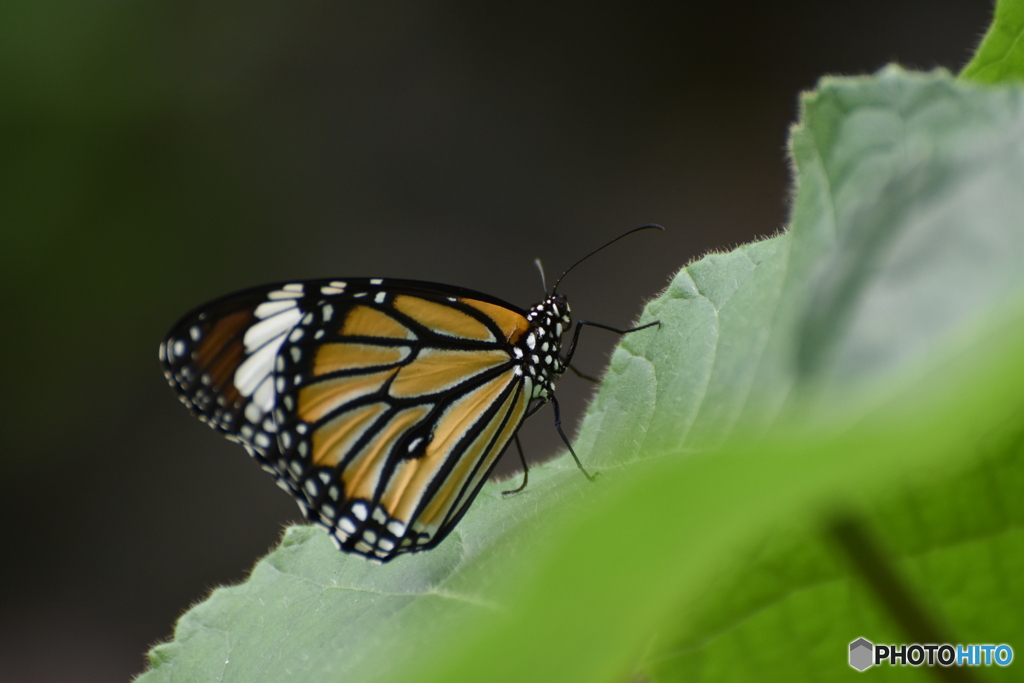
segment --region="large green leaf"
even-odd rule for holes
[[[181,618],[172,643],[155,647],[147,680],[625,680],[640,674],[651,680],[758,680],[770,669],[777,678],[830,679],[855,673],[846,664],[846,645],[860,635],[879,643],[907,640],[824,531],[836,515],[852,515],[870,529],[940,627],[962,642],[1012,642],[1024,634],[1020,573],[1024,565],[1021,436],[1024,431],[1024,267],[1024,90],[959,84],[944,72],[917,75],[891,67],[870,78],[826,79],[803,100],[801,123],[792,134],[797,186],[788,233],[691,264],[648,307],[641,320],[661,320],[661,327],[625,337],[581,430],[578,452],[603,475],[590,486],[566,457],[532,471],[528,491],[503,501],[499,485],[489,485],[451,538],[434,551],[377,566],[338,553],[317,529],[295,527],[242,585],[221,589]]]

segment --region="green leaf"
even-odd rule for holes
[[[976,53],[960,74],[960,78],[980,82],[991,83],[1021,80],[1024,76],[1024,0],[998,0],[992,25],[986,33]]]
[[[585,427],[604,441],[615,437],[605,423],[631,425],[628,449],[643,435],[641,463],[625,468],[613,492],[563,514],[557,546],[508,568],[512,578],[526,565],[537,575],[527,586],[507,584],[511,606],[503,618],[471,623],[449,637],[465,646],[417,680],[470,680],[473,671],[486,671],[488,680],[627,680],[639,672],[649,680],[759,680],[767,669],[779,680],[853,676],[845,661],[847,644],[859,636],[885,643],[908,641],[821,531],[834,516],[856,511],[954,642],[1012,642],[1022,634],[1022,590],[1015,578],[1024,565],[1019,528],[1024,517],[1018,494],[1024,477],[1020,443],[1024,394],[1022,270],[1024,214],[1019,188],[1024,162],[1020,89],[990,90],[958,85],[945,74],[917,75],[891,68],[870,79],[828,79],[808,98],[792,145],[800,176],[789,245],[756,267],[787,272],[778,306],[745,307],[743,278],[719,272],[717,292],[735,280],[733,299],[695,295],[684,271],[659,302],[658,316],[691,310],[690,325],[724,328],[759,311],[771,331],[723,346],[723,340],[675,329],[675,357],[657,340],[626,339],[611,372],[677,383],[689,364],[727,364],[697,377],[755,377],[738,385],[730,411],[693,405],[714,393],[699,387],[675,405],[667,395],[627,418],[618,413],[634,390],[609,383],[598,398]],[[771,429],[722,416],[766,414],[760,377],[771,377],[788,397]],[[718,451],[687,454],[688,436],[702,420],[737,433]]]
[[[786,234],[699,261],[683,269],[640,319],[662,325],[625,337],[580,431],[578,453],[603,473],[589,485],[566,457],[534,470],[526,492],[503,501],[499,485],[488,485],[451,538],[435,550],[379,566],[341,554],[313,527],[295,527],[242,585],[220,589],[181,618],[172,643],[155,647],[146,680],[610,680],[758,680],[769,668],[776,679],[838,678],[855,673],[846,664],[847,644],[861,635],[877,643],[909,642],[887,610],[848,563],[826,530],[837,516],[852,516],[868,528],[936,624],[958,642],[1013,642],[1023,636],[1024,568],[1021,437],[1024,432],[1024,272],[1024,90],[958,83],[943,71],[919,75],[891,67],[872,77],[825,80],[805,98],[791,144],[797,173],[792,223]],[[921,669],[876,672],[923,677]]]

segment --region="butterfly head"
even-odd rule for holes
[[[565,297],[556,294],[550,296],[530,309],[526,317],[530,324],[529,332],[521,337],[518,343],[516,356],[522,358],[525,372],[531,379],[533,386],[532,398],[545,399],[553,393],[554,383],[564,372],[566,368],[560,356],[561,336],[570,329],[572,323],[570,308]]]

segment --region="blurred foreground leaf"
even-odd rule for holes
[[[887,644],[907,641],[823,530],[838,516],[862,521],[933,620],[960,642],[1015,642],[1024,634],[1023,534],[1024,319],[1024,90],[959,84],[946,73],[916,74],[889,67],[871,78],[826,79],[806,97],[792,143],[797,188],[790,230],[781,236],[698,261],[681,271],[640,320],[661,320],[661,327],[626,337],[578,436],[581,458],[604,475],[590,486],[565,457],[533,471],[526,493],[501,501],[499,485],[488,485],[452,537],[434,551],[376,566],[336,552],[320,530],[295,527],[243,585],[220,589],[181,618],[173,642],[154,648],[145,681],[409,680],[758,680],[769,667],[775,678],[828,680],[856,674],[846,663],[848,643],[860,636]],[[897,674],[924,678],[926,671],[906,669]]]

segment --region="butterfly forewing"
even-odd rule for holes
[[[183,403],[202,420],[231,439],[241,442],[257,457],[276,459],[276,427],[270,414],[275,404],[273,369],[276,356],[288,333],[301,318],[300,302],[303,295],[299,284],[258,288],[214,301],[187,314],[174,327],[159,348],[166,377]]]
[[[485,295],[446,286],[400,280],[356,279],[313,281],[256,289],[220,300],[183,318],[160,348],[169,379],[185,403],[211,425],[245,444],[295,497],[307,518],[326,527],[342,549],[385,560],[400,552],[429,548],[442,540],[466,510],[526,415],[531,393],[515,344],[532,327],[522,311]]]

